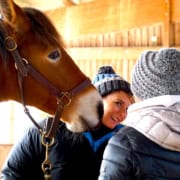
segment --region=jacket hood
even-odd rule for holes
[[[167,149],[178,151],[180,151],[180,97],[179,95],[175,96],[169,96],[165,96],[157,97],[133,104],[128,110],[128,114],[126,119],[125,124],[134,128],[144,135],[149,139],[161,146]]]

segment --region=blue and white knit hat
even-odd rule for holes
[[[129,82],[128,82],[121,77],[115,73],[114,69],[110,66],[103,66],[101,67],[100,67],[96,76],[92,82],[97,89],[101,95],[102,97],[107,95],[115,91],[119,91],[121,90],[125,92],[130,95],[132,95],[132,93],[130,89],[130,85]]]
[[[135,66],[132,72],[132,78],[131,89],[134,95],[138,97],[140,100],[144,100],[148,98],[152,98],[157,96],[168,95],[180,95],[180,50],[173,48],[164,48],[157,51],[146,51],[142,53]]]

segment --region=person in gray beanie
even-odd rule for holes
[[[134,67],[132,73],[131,89],[135,97],[136,103],[129,106],[125,122],[126,126],[118,131],[109,141],[104,152],[103,159],[100,170],[100,174],[98,180],[147,180],[175,180],[180,179],[180,50],[175,48],[164,48],[156,51],[150,51],[152,50],[145,51],[141,54]]]

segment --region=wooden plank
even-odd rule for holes
[[[180,22],[180,1],[178,0],[171,0],[171,18],[173,22]]]
[[[11,144],[0,144],[0,170],[1,170],[6,159],[13,145]]]
[[[71,56],[74,60],[74,61],[78,66],[85,74],[91,78],[93,78],[94,77],[96,73],[98,68],[102,65],[111,65],[116,69],[118,70],[118,73],[128,80],[130,80],[132,68],[137,59],[142,52],[142,51],[150,49],[152,50],[156,50],[162,47],[156,47],[152,46],[150,47],[136,47],[131,48],[125,47],[122,48],[118,47],[114,47],[108,48],[110,47],[98,48],[71,48],[67,49],[67,51]]]
[[[79,35],[86,34],[99,33],[112,32],[116,31],[120,29],[127,29],[135,27],[139,27],[144,25],[148,25],[164,21],[164,19],[166,8],[166,4],[164,0],[155,0],[157,1],[147,0],[107,0],[103,1],[96,1],[89,3],[85,3],[81,5],[77,6],[73,6],[68,8],[62,8],[52,11],[47,12],[47,14],[52,20],[55,24],[59,31],[62,32],[63,36],[67,39],[78,36]]]
[[[171,13],[170,9],[171,7],[170,8],[171,2],[170,4],[171,0],[166,0],[165,3],[165,13],[164,11],[165,15],[164,21],[164,25],[163,28],[164,26],[163,33],[163,38],[162,40],[163,46],[169,47],[171,44],[170,45],[171,39],[170,41],[171,35],[171,31],[170,33],[171,29],[171,16],[170,12]]]
[[[173,25],[173,34],[174,34],[173,38],[174,36],[173,40],[173,44],[176,44],[174,45],[179,46],[180,44],[180,23],[176,23],[174,24]]]

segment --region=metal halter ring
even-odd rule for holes
[[[7,36],[4,41],[5,41],[5,44],[8,51],[12,51],[16,50],[17,46],[17,45],[13,37],[9,36]]]
[[[60,104],[58,103],[64,104],[64,107],[69,106],[71,104],[71,100],[72,98],[70,93],[68,92],[63,92],[62,91],[61,96],[60,98],[57,98],[57,103]]]
[[[24,58],[21,59],[26,63],[24,64],[29,64],[29,62]],[[18,70],[18,68],[16,62],[15,63],[15,69]]]
[[[50,138],[47,138],[45,133],[40,133],[42,134],[41,138],[41,142],[45,147],[48,143],[48,147],[51,147],[54,143],[54,139],[55,141],[54,137]],[[45,140],[49,139],[48,140],[48,141]]]

